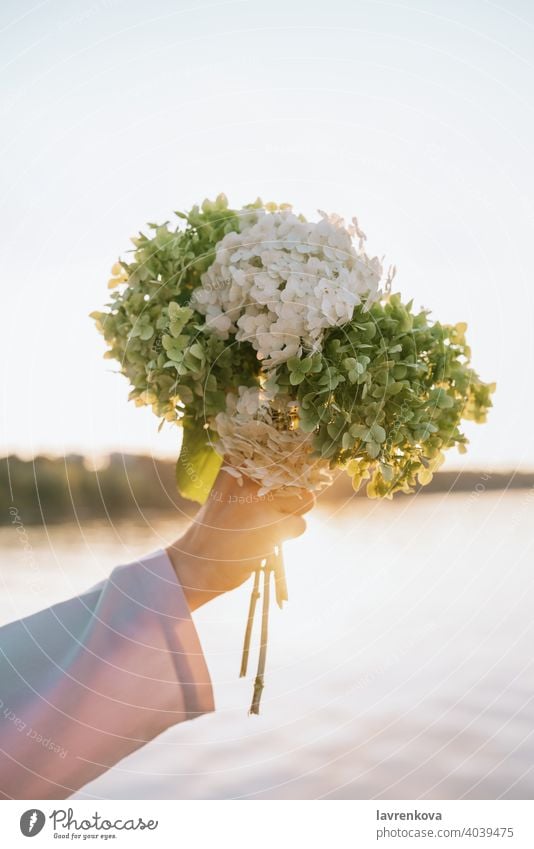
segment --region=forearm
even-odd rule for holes
[[[6,798],[65,798],[173,724],[214,710],[210,679],[186,600],[166,554],[161,552],[142,561],[115,570],[107,581],[85,594],[0,629],[0,701],[0,790]]]

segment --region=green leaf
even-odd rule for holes
[[[192,403],[193,399],[193,392],[188,386],[184,385],[178,385],[176,388],[176,393],[180,399],[183,404],[188,404]]]
[[[194,343],[189,347],[188,352],[198,360],[204,360],[204,352],[202,346],[198,343]]]
[[[386,432],[383,427],[377,424],[373,424],[370,429],[370,433],[374,441],[380,444],[386,440]]]
[[[208,431],[199,424],[185,420],[183,427],[183,438],[180,455],[176,465],[176,480],[179,493],[183,497],[202,504],[206,501],[222,464],[222,459],[210,444]]]
[[[310,433],[314,431],[318,423],[318,416],[313,413],[307,414],[306,410],[301,415],[299,424],[302,431],[306,433]]]
[[[329,436],[334,440],[338,439],[342,431],[344,424],[343,422],[334,421],[327,425],[327,431]]]
[[[342,448],[343,450],[347,450],[353,446],[355,440],[354,439],[349,432],[345,432],[343,435],[342,440]]]
[[[379,445],[373,442],[367,442],[365,448],[366,446],[366,451],[369,457],[373,459],[377,457],[380,452],[380,448]]]
[[[143,326],[139,334],[141,340],[146,341],[152,337],[154,332],[152,326],[148,325]]]
[[[349,433],[355,438],[362,439],[367,437],[369,433],[369,429],[366,425],[352,424],[349,429]]]

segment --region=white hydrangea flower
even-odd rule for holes
[[[332,473],[328,461],[312,456],[311,436],[298,428],[292,429],[277,423],[271,404],[261,389],[241,387],[237,390],[240,394],[228,393],[226,411],[217,415],[214,422],[220,440],[215,446],[224,457],[228,471],[249,477],[260,485],[259,495],[264,495],[275,490],[290,490],[294,488],[303,488],[309,491],[317,491],[332,483]]]
[[[320,212],[319,222],[307,222],[288,209],[273,212],[244,210],[240,231],[227,234],[217,245],[215,260],[202,277],[201,286],[193,293],[192,306],[205,316],[208,328],[224,340],[234,333],[238,341],[248,340],[267,367],[282,362],[302,350],[318,350],[326,327],[342,325],[350,320],[356,305],[363,303],[368,306],[380,297],[379,285],[382,275],[382,266],[378,258],[368,258],[363,249],[365,237],[354,218],[348,227],[341,217]],[[352,241],[357,236],[358,246]]]
[[[266,399],[261,390],[256,387],[244,387],[242,386],[238,388],[239,396],[231,395],[227,402],[227,410],[234,412],[237,416],[249,418],[256,416],[266,405]]]

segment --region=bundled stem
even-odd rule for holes
[[[257,672],[254,685],[252,702],[249,713],[258,715],[260,711],[260,703],[263,690],[267,651],[270,599],[270,586],[271,574],[274,574],[276,600],[280,608],[288,598],[286,577],[281,545],[275,545],[272,554],[261,562],[254,574],[254,580],[250,600],[241,661],[240,677],[245,677],[247,673],[250,650],[251,639],[257,602],[260,597],[259,585],[260,573],[263,573],[263,598],[260,647]]]

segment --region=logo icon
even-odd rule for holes
[[[27,837],[32,837],[38,834],[42,829],[45,823],[45,815],[41,810],[35,809],[29,809],[23,813],[20,819],[20,829],[23,835]]]

